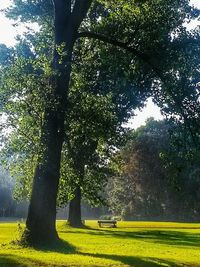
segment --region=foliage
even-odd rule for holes
[[[200,161],[200,136],[197,131],[195,138],[195,143],[193,136],[189,130],[182,125],[184,124],[178,123],[171,129],[172,133],[171,132],[170,145],[169,150],[161,155],[161,157],[164,163],[166,171],[168,174],[168,178],[176,193],[173,202],[173,206],[177,211],[177,207],[174,202],[180,202],[181,211],[191,217],[198,218],[200,212],[198,204],[200,197],[198,189],[200,181],[199,163]],[[173,194],[171,197],[173,198]]]
[[[79,179],[76,168],[73,161],[83,162],[87,168],[85,182],[81,184],[82,190],[84,194],[90,202],[96,204],[102,201],[102,197],[99,193],[104,185],[109,171],[106,165],[109,157],[108,152],[113,146],[117,146],[120,142],[123,130],[120,125],[128,119],[132,113],[131,109],[142,105],[148,94],[144,88],[148,83],[142,84],[143,76],[138,76],[137,72],[134,72],[126,62],[131,60],[128,55],[124,61],[124,52],[118,58],[118,62],[106,73],[111,61],[116,61],[116,51],[113,52],[110,47],[99,47],[94,43],[91,48],[90,54],[88,54],[88,46],[83,43],[82,48],[78,46],[74,57],[75,63],[73,67],[71,86],[68,101],[69,109],[68,117],[66,121],[66,139],[68,142],[64,144],[63,157],[61,172],[62,177],[60,184],[61,189],[58,201],[63,206],[72,196],[73,191]],[[30,87],[25,90],[23,89],[23,96],[20,100],[8,105],[8,109],[4,108],[3,112],[9,114],[6,121],[11,120],[12,126],[17,126],[17,128],[8,139],[9,144],[5,146],[7,150],[7,158],[9,151],[15,153],[16,160],[12,159],[12,172],[19,177],[18,187],[15,196],[21,198],[30,196],[30,186],[39,151],[40,129],[43,122],[43,117],[44,107],[48,99],[48,86],[49,70],[48,49],[45,45],[43,31],[39,34],[34,39],[32,35],[28,35],[23,44],[27,43],[32,46],[32,51],[31,58],[27,61],[27,55],[31,53],[23,53],[25,58],[21,56],[13,65],[13,70],[9,68],[7,76],[4,80],[4,84],[10,92],[14,92],[11,86],[13,78],[16,94],[20,94],[21,88]],[[114,69],[118,64],[125,69],[122,73],[119,68],[113,73]],[[19,44],[17,48],[22,52],[25,48]],[[95,66],[94,63],[98,58],[100,59]],[[107,77],[107,82],[105,85],[105,74]],[[114,81],[117,74],[118,80]],[[12,107],[13,114],[9,111]],[[137,77],[137,82],[133,77]],[[17,84],[20,88],[15,88]],[[80,159],[80,155],[85,158]],[[6,90],[2,88],[5,94]],[[32,110],[29,110],[31,105]],[[22,107],[24,110],[22,114]]]
[[[157,122],[150,118],[146,124],[130,134],[129,140],[124,148],[120,152],[117,160],[119,164],[121,171],[118,176],[111,178],[109,184],[108,189],[110,200],[110,207],[114,214],[119,214],[126,218],[151,218],[187,220],[198,220],[200,214],[198,205],[199,199],[199,194],[198,190],[199,184],[199,172],[198,165],[200,152],[196,147],[195,151],[188,140],[192,137],[186,132],[181,130],[180,126],[171,121],[163,121]],[[187,136],[186,140],[182,139],[182,135]],[[190,150],[187,149],[190,144]]]
[[[49,62],[47,59],[46,51],[44,51],[43,34],[42,32],[34,37],[30,34],[24,39],[20,39],[15,48],[12,48],[13,53],[11,63],[5,65],[1,70],[3,74],[1,77],[1,113],[3,117],[2,127],[2,131],[4,131],[3,138],[4,145],[1,152],[4,166],[9,169],[12,176],[16,177],[18,181],[16,190],[15,191],[15,197],[19,199],[25,196],[29,199],[30,193],[30,185],[32,181],[35,166],[38,159],[40,147],[41,126],[43,123],[43,116],[45,103],[48,101],[48,94],[50,94],[51,89],[48,85],[49,73]],[[31,45],[33,49],[29,49]],[[39,53],[40,57],[36,57]]]

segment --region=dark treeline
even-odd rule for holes
[[[110,208],[114,215],[118,215],[124,219],[135,220],[135,219],[156,220],[200,221],[200,210],[199,206],[200,194],[199,190],[200,182],[200,176],[199,159],[200,151],[191,141],[187,131],[182,131],[182,126],[168,121],[156,121],[149,119],[145,125],[132,132],[126,145],[118,154],[114,159],[114,163],[118,165],[120,171],[116,176],[109,180],[108,188],[109,202]]]

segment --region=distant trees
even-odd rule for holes
[[[126,219],[134,219],[138,218],[149,219],[192,220],[199,220],[200,216],[199,202],[200,198],[199,190],[200,182],[199,178],[200,176],[198,164],[199,161],[200,149],[192,156],[190,148],[190,158],[183,151],[183,146],[179,147],[178,141],[187,146],[189,135],[188,133],[186,141],[182,139],[183,133],[178,125],[172,122],[162,121],[157,122],[149,118],[146,124],[130,134],[130,139],[125,147],[119,154],[116,159],[121,172],[118,176],[111,178],[108,185],[110,208],[114,214],[120,215]]]
[[[9,217],[14,216],[15,212],[16,204],[14,200],[12,195],[13,183],[7,172],[0,168],[0,217]]]

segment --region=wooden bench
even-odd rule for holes
[[[117,227],[117,221],[115,220],[98,220],[98,223],[99,227],[108,226],[115,228]]]

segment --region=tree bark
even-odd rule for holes
[[[76,188],[74,191],[74,197],[70,202],[69,206],[68,223],[70,225],[73,227],[82,227],[83,225],[81,217],[81,187],[84,183],[85,169],[85,164],[86,166],[89,162],[91,155],[93,155],[97,147],[99,141],[86,137],[86,133],[82,133],[82,135],[79,135],[78,141],[74,144],[72,145],[70,144],[70,140],[67,140],[68,150],[69,153],[73,163],[73,167],[75,172],[77,176],[77,181]]]
[[[26,229],[22,237],[22,241],[33,245],[42,243],[47,244],[58,239],[55,222],[56,222],[56,203],[60,172],[61,153],[64,135],[64,124],[67,107],[67,98],[69,87],[71,68],[71,62],[73,47],[79,26],[84,18],[92,1],[88,0],[75,1],[73,13],[71,10],[71,0],[54,0],[55,18],[54,22],[55,44],[52,65],[53,74],[50,80],[50,84],[52,91],[49,96],[49,101],[45,109],[43,126],[41,130],[41,149],[38,162],[33,180],[33,185],[32,192],[26,224]]]
[[[74,197],[70,202],[69,206],[68,223],[73,227],[81,227],[83,226],[81,218],[81,186],[84,180],[85,168],[85,166],[83,154],[84,153],[81,148],[82,146],[80,145],[80,149],[77,154],[75,153],[73,158],[74,168],[77,174],[77,182],[76,187],[74,191]]]
[[[56,213],[56,202],[60,172],[61,153],[64,134],[64,126],[66,102],[70,76],[70,60],[68,62],[68,67],[65,71],[65,75],[62,74],[58,77],[53,77],[52,84],[54,81],[56,85],[54,88],[54,97],[52,105],[46,108],[44,118],[45,116],[44,123],[42,130],[41,143],[41,150],[37,167],[34,176],[32,193],[26,225],[28,231],[27,232],[28,242],[33,244],[38,242],[54,240],[58,238],[55,227]],[[71,55],[69,55],[69,60]]]
[[[74,198],[70,201],[69,208],[68,223],[73,227],[81,227],[83,226],[81,218],[81,189],[79,185],[78,184],[74,192]]]

